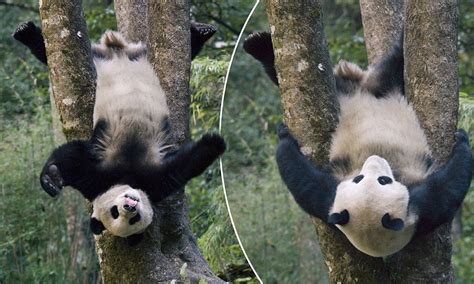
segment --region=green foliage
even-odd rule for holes
[[[193,231],[198,239],[198,244],[206,259],[213,270],[223,277],[237,281],[236,277],[226,274],[230,267],[245,265],[246,261],[235,236],[228,214],[220,178],[219,164],[215,163],[200,177],[193,179],[186,189],[189,202],[189,212]],[[210,132],[217,132],[220,105],[226,72],[228,67],[229,56],[222,56],[217,59],[211,59],[207,57],[197,57],[192,64],[190,86],[192,95],[191,108],[191,126],[193,139],[197,139],[205,133]]]
[[[42,191],[38,181],[42,163],[47,157],[53,144],[51,129],[51,119],[44,109],[37,109],[32,120],[24,119],[6,122],[0,129],[0,170],[1,174],[0,179],[1,196],[0,203],[1,212],[0,217],[0,283],[63,283],[68,282],[72,279],[90,279],[94,272],[86,268],[82,271],[71,271],[71,262],[70,258],[71,249],[67,234],[63,203],[59,200],[53,200]]]
[[[474,218],[472,218],[474,210],[474,185],[471,183],[471,187],[466,197],[461,210],[462,238],[457,241],[454,245],[454,250],[453,261],[456,273],[457,283],[474,283],[474,273],[472,265],[474,262]],[[471,138],[471,149],[474,149],[474,144],[472,143],[474,140],[474,99],[466,94],[461,93],[460,108],[460,115],[458,127],[466,130]]]
[[[460,10],[459,41],[459,47],[458,51],[459,55],[459,72],[461,85],[460,87],[462,91],[471,95],[474,95],[474,48],[473,50],[474,42],[474,0],[459,0]]]

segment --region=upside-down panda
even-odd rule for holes
[[[91,229],[94,234],[99,234],[105,229],[114,235],[127,238],[132,245],[141,239],[143,232],[152,221],[153,213],[152,202],[159,202],[182,187],[191,179],[199,175],[226,150],[225,141],[217,134],[206,134],[200,140],[187,143],[178,148],[169,143],[170,124],[168,120],[169,112],[165,95],[159,80],[147,58],[147,49],[143,43],[128,43],[120,33],[109,31],[103,34],[99,44],[92,44],[92,52],[97,75],[97,84],[93,118],[94,127],[92,137],[88,140],[78,140],[69,142],[55,149],[46,162],[40,176],[40,181],[44,190],[53,197],[58,195],[64,186],[72,186],[94,205],[91,220]],[[13,36],[29,47],[38,59],[46,64],[46,55],[41,30],[30,22],[20,26]],[[209,26],[199,26],[193,25],[191,29],[192,37],[192,57],[194,57],[205,42],[214,32]]]
[[[279,140],[276,157],[281,177],[296,201],[304,211],[341,230],[355,247],[370,256],[381,257],[395,253],[408,244],[413,237],[424,234],[451,220],[464,199],[471,182],[472,174],[472,156],[467,133],[461,129],[455,133],[456,141],[449,159],[442,167],[435,165],[424,133],[413,109],[404,95],[404,79],[403,36],[379,63],[369,67],[366,71],[349,62],[341,62],[334,68],[337,96],[340,108],[339,121],[332,138],[329,165],[315,165],[302,154],[298,143],[286,125],[282,124],[277,129]],[[254,33],[245,40],[244,49],[262,63],[271,80],[278,85],[278,80],[274,65],[274,54],[270,33]]]

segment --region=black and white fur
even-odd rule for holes
[[[220,136],[213,134],[204,135],[199,141],[187,143],[178,148],[168,143],[170,127],[168,120],[169,112],[164,91],[161,87],[160,82],[146,56],[146,46],[141,43],[129,43],[117,32],[108,31],[102,36],[100,44],[91,45],[97,74],[96,98],[93,117],[94,131],[90,140],[78,140],[67,143],[55,149],[44,166],[40,178],[43,189],[52,196],[58,195],[64,186],[71,186],[80,191],[85,198],[92,202],[91,230],[98,235],[105,229],[114,235],[127,238],[133,243],[140,239],[142,233],[151,222],[153,215],[152,202],[158,202],[180,189],[191,179],[200,174],[225,151],[225,143]],[[14,36],[29,47],[36,56],[45,63],[44,46],[40,30],[30,22],[20,26]],[[193,26],[194,36],[193,57],[197,54],[205,40],[196,34],[196,26]],[[201,35],[208,39],[209,28]]]
[[[400,250],[415,236],[424,234],[451,220],[461,204],[470,185],[472,172],[472,157],[468,137],[464,129],[456,132],[456,141],[449,160],[440,167],[433,165],[427,141],[413,109],[404,95],[403,66],[403,43],[401,39],[382,60],[365,71],[353,63],[340,62],[334,69],[340,113],[338,126],[332,137],[329,165],[316,166],[302,154],[297,141],[284,124],[280,125],[277,132],[280,139],[276,156],[281,176],[298,204],[309,214],[339,228],[356,248],[369,255],[379,257],[390,255]],[[247,38],[244,44],[244,49],[262,63],[273,82],[278,83],[274,63],[274,56],[270,33],[256,33]]]

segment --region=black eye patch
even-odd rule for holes
[[[364,175],[360,175],[356,176],[353,180],[353,182],[357,184],[358,183],[364,178]]]
[[[129,224],[132,225],[141,220],[141,217],[139,213],[136,213],[138,214],[129,220]]]
[[[111,211],[111,214],[114,219],[117,219],[119,216],[119,214],[117,206],[116,205],[112,207],[110,211]]]
[[[383,185],[390,184],[394,181],[389,177],[387,176],[381,176],[377,179],[379,183],[379,184]]]

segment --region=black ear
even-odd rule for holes
[[[136,245],[143,239],[144,235],[142,232],[141,234],[137,234],[131,235],[126,238],[129,246],[134,246]]]
[[[45,64],[47,64],[46,52],[45,48],[44,39],[40,28],[36,27],[34,23],[30,21],[30,22],[23,23],[19,25],[13,34],[14,38],[22,43],[29,48],[33,55],[40,61]]]
[[[101,234],[105,229],[105,228],[102,222],[98,220],[94,217],[93,216],[90,220],[90,228],[93,233],[97,235]]]
[[[344,225],[348,223],[350,218],[349,216],[349,212],[346,210],[344,210],[340,213],[336,213],[330,214],[329,218],[328,219],[328,224],[336,225]]]
[[[257,33],[254,33],[248,36],[245,40],[243,46],[244,50],[251,55],[262,64],[267,74],[272,81],[278,86],[278,82],[277,75],[274,64],[275,57],[271,38],[271,34],[267,32],[261,32]]]
[[[199,53],[203,46],[206,41],[214,35],[217,30],[214,26],[207,24],[192,22],[191,25],[191,59],[194,59],[198,53]]]
[[[391,230],[398,231],[402,230],[404,227],[404,223],[402,219],[397,218],[391,219],[389,213],[386,213],[383,217],[381,221],[381,222],[383,226],[384,227]]]

